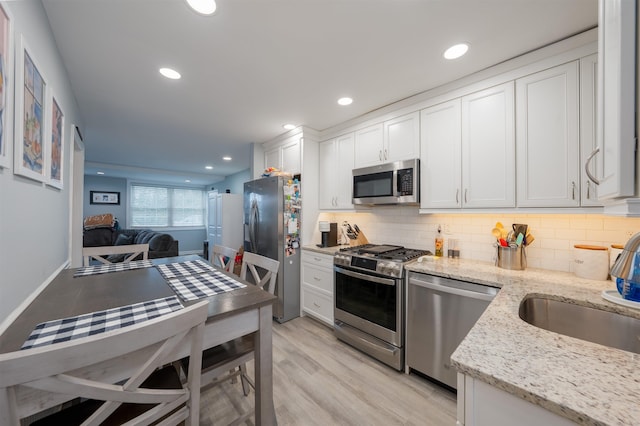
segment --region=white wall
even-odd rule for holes
[[[69,184],[62,191],[25,178],[14,175],[12,168],[0,170],[0,330],[11,320],[13,311],[69,260]],[[3,2],[3,7],[13,16],[14,32],[14,41],[23,33],[32,55],[40,65],[50,87],[54,88],[58,100],[65,114],[63,176],[66,181],[72,174],[69,167],[72,148],[70,141],[73,134],[69,126],[74,123],[82,129],[82,122],[65,69],[55,43],[41,2],[36,0],[27,0],[18,2]],[[13,159],[13,151],[11,146],[9,154]]]
[[[244,183],[248,181],[253,180],[251,174],[251,169],[247,169],[242,171],[226,177],[224,180],[217,182],[207,186],[207,190],[216,190],[220,193],[224,193],[228,188],[232,194],[243,194],[244,188]]]
[[[416,207],[387,206],[373,208],[366,212],[348,213],[320,213],[318,220],[327,220],[340,223],[346,219],[352,225],[356,223],[371,243],[397,244],[412,248],[427,249],[433,252],[438,225],[442,225],[443,229],[448,228],[449,232],[444,234],[446,254],[448,240],[452,238],[458,239],[462,258],[493,262],[496,251],[495,239],[490,232],[498,220],[507,228],[513,223],[524,223],[528,224],[535,239],[532,245],[527,248],[528,267],[571,272],[574,264],[574,244],[602,245],[610,248],[610,244],[624,244],[630,236],[640,231],[640,218],[626,218],[606,216],[599,214],[504,214],[500,213],[474,214],[467,213],[451,214],[419,214]],[[315,244],[320,242],[320,236],[317,232]]]
[[[90,175],[84,175],[84,202],[83,217],[102,214],[110,213],[117,218],[121,228],[127,228],[126,215],[127,199],[127,180],[123,178],[118,178]],[[91,204],[90,191],[120,192],[120,205],[96,204]]]

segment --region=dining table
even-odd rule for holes
[[[176,296],[176,292],[159,269],[166,265],[196,262],[212,266],[198,255],[171,257],[148,260],[152,266],[120,270],[112,272],[81,275],[83,268],[63,269],[34,299],[0,336],[0,354],[21,350],[38,324],[47,322],[154,300]],[[216,267],[215,272],[223,273],[234,281],[247,284],[240,288],[235,288],[205,297],[208,301],[208,316],[204,329],[204,348],[210,348],[243,336],[253,334],[255,346],[255,425],[267,425],[276,424],[273,396],[272,357],[272,305],[276,297],[260,288]],[[67,401],[67,396],[46,394],[36,390],[22,387],[16,393],[19,416],[26,417]],[[176,353],[176,360],[188,355],[188,348],[184,348],[184,353]],[[180,298],[182,306],[198,302]]]

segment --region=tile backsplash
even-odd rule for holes
[[[395,206],[377,207],[365,212],[333,213],[320,213],[318,220],[326,220],[341,223],[345,220],[357,224],[370,242],[394,244],[434,251],[434,243],[439,224],[442,228],[446,254],[449,239],[457,239],[461,258],[491,262],[495,260],[495,239],[491,233],[497,221],[502,222],[506,228],[510,228],[512,223],[524,223],[529,225],[529,229],[535,240],[527,249],[527,257],[528,267],[571,272],[574,264],[574,244],[587,244],[605,246],[610,248],[612,244],[625,244],[630,237],[640,231],[640,218],[611,217],[598,214],[504,214],[497,213],[485,214],[470,213],[448,214],[419,214],[416,208]],[[319,240],[319,234],[313,238]]]

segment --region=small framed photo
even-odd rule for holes
[[[120,205],[120,192],[91,191],[90,192],[90,204],[103,204]]]
[[[48,152],[47,132],[48,112],[45,108],[48,87],[41,68],[21,35],[18,39],[16,58],[15,128],[14,149],[14,174],[21,175],[42,182],[48,182],[46,167]]]
[[[0,3],[0,168],[9,168],[11,163],[11,146],[13,138],[13,102],[14,80],[13,53],[13,41],[12,20],[6,9]]]

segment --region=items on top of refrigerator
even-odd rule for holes
[[[263,173],[262,176],[263,177],[280,176],[292,178],[293,174],[289,172],[282,171],[274,167],[267,167]]]

